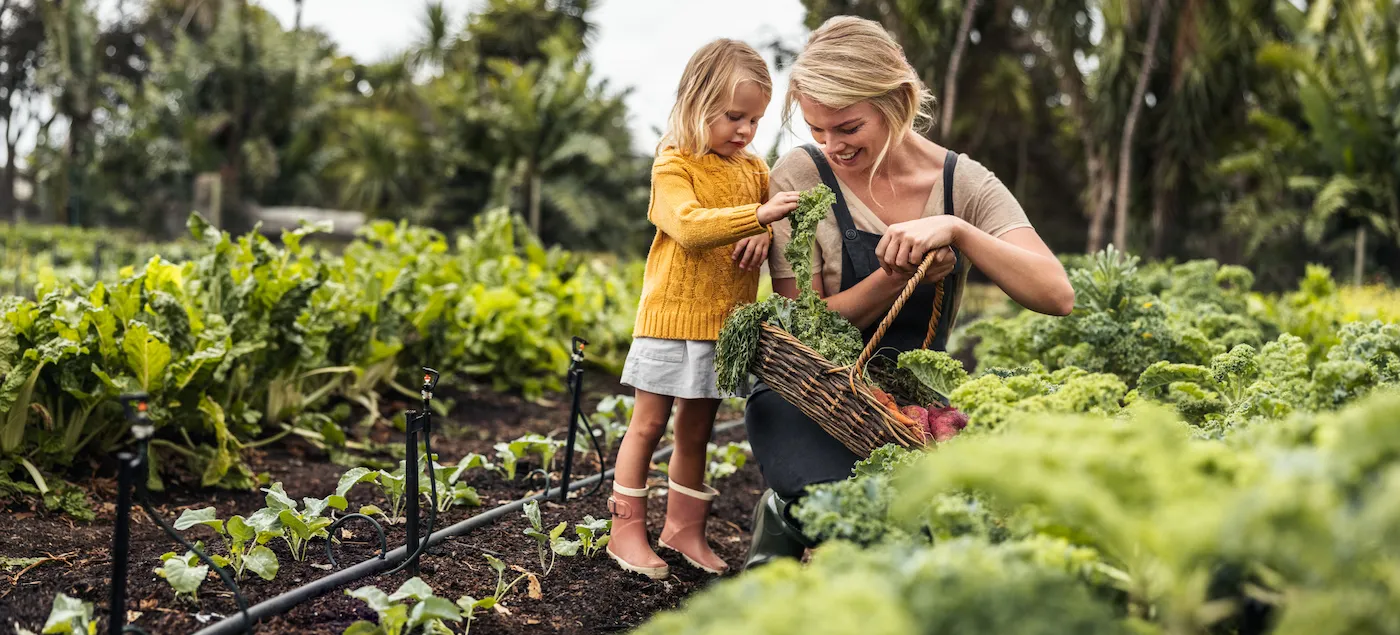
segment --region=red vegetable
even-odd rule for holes
[[[933,431],[933,436],[936,441],[941,443],[951,439],[957,435],[959,431],[946,419],[940,419],[932,423]]]
[[[968,420],[965,414],[953,407],[944,407],[938,404],[931,404],[928,413],[928,424],[927,428],[929,435],[939,442],[947,441],[955,436],[966,427]]]

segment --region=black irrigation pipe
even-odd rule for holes
[[[390,569],[410,554],[405,545],[387,554],[374,557],[345,569],[283,593],[248,608],[245,615],[254,622],[286,613],[302,603],[360,579]],[[558,487],[502,505],[430,534],[425,542],[428,548],[438,545],[448,538],[461,536],[488,525],[505,516],[521,511],[526,504],[532,501],[540,501],[559,495]],[[191,635],[233,635],[247,630],[243,613],[225,618]],[[615,468],[571,483],[568,491],[576,491],[613,476]],[[715,435],[743,425],[743,419],[717,425],[714,429]],[[673,444],[659,450],[652,455],[652,462],[668,458],[674,450]]]

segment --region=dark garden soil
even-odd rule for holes
[[[493,594],[498,578],[483,556],[489,554],[535,575],[537,590],[527,577],[513,588],[498,608],[476,614],[471,633],[610,633],[629,630],[659,611],[674,608],[687,596],[716,579],[669,552],[661,552],[673,569],[669,580],[656,581],[622,571],[604,554],[557,558],[547,576],[543,574],[536,542],[522,533],[529,523],[519,512],[464,536],[446,540],[423,557],[421,576],[439,597],[455,600],[465,595],[480,598]],[[20,626],[39,632],[58,592],[93,603],[105,633],[116,489],[110,470],[84,484],[98,516],[91,524],[17,505],[0,512],[0,562],[7,558],[45,558],[37,565],[0,570],[0,633]],[[199,604],[176,598],[173,589],[153,572],[162,553],[185,551],[137,508],[132,513],[127,620],[151,633],[191,633],[238,611],[232,595],[212,571],[198,591]],[[439,390],[457,404],[448,418],[435,418],[434,450],[448,465],[472,451],[494,459],[493,445],[532,432],[563,438],[570,406],[564,395],[542,404],[488,391],[452,394]],[[347,467],[330,461],[324,452],[292,436],[249,457],[254,473],[265,473],[294,499],[329,496]],[[409,575],[369,576],[309,601],[258,626],[256,633],[340,633],[357,619],[376,620],[373,610],[344,592],[371,584],[391,594]],[[763,486],[753,461],[714,486],[721,491],[708,522],[711,545],[736,570],[747,548],[752,509]],[[201,489],[170,482],[166,492],[150,494],[153,505],[171,525],[184,510],[214,506],[221,520],[238,513],[246,516],[265,506],[264,492]],[[274,580],[265,581],[250,572],[238,584],[249,606],[331,573],[323,541],[312,542],[305,562],[295,562],[282,539],[267,543],[278,556],[281,568]],[[481,507],[456,507],[437,517],[437,528],[445,527],[497,506],[538,493],[544,488],[535,463],[521,461],[515,482],[478,469],[468,479],[481,498]],[[569,539],[585,515],[607,519],[606,499],[611,480],[593,494],[539,504],[546,529],[567,520]],[[351,521],[334,552],[342,568],[375,556],[378,548],[376,534],[367,523]],[[370,503],[387,509],[387,502],[374,484],[359,484],[347,494],[350,512]],[[593,374],[583,407],[590,413],[601,396],[631,392]],[[665,487],[655,490],[648,511],[653,539],[659,533],[665,510]],[[226,553],[222,540],[204,526],[181,532],[188,540],[203,540],[215,553]],[[390,550],[404,544],[403,524],[385,526]],[[575,479],[598,472],[595,457],[575,461]],[[744,440],[740,426],[715,436],[716,443]],[[381,425],[378,442],[401,442],[402,435]],[[386,415],[413,406],[405,402],[385,404]],[[664,476],[654,471],[652,484],[665,486]],[[738,413],[721,411],[721,420],[737,418]],[[521,574],[508,569],[506,583]],[[374,458],[398,462],[385,454]]]

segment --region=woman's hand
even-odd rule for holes
[[[940,248],[933,252],[933,260],[920,283],[929,284],[937,282],[951,273],[955,267],[957,260],[951,246]],[[888,273],[892,278],[900,282],[899,288],[903,288],[907,283],[917,272],[917,264],[914,270],[906,272],[898,270]]]
[[[914,274],[930,251],[953,245],[961,228],[961,221],[954,216],[939,215],[891,225],[878,244],[876,250],[876,255],[886,273],[901,273],[907,275]],[[941,256],[949,263],[955,262],[949,249],[947,256]],[[937,259],[928,271],[933,273],[940,265]],[[946,268],[951,271],[951,264],[945,264]]]
[[[731,259],[736,261],[740,269],[747,271],[759,269],[767,258],[771,240],[767,232],[745,238],[737,242]]]

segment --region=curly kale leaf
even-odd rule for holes
[[[784,251],[784,255],[792,266],[799,289],[811,288],[812,273],[812,253],[817,225],[830,213],[831,206],[835,203],[835,195],[824,183],[818,185],[799,194],[798,206],[788,217],[792,230],[790,240]]]
[[[900,353],[898,360],[899,367],[908,369],[925,385],[943,395],[947,395],[968,379],[968,375],[961,362],[944,352],[922,349]]]

